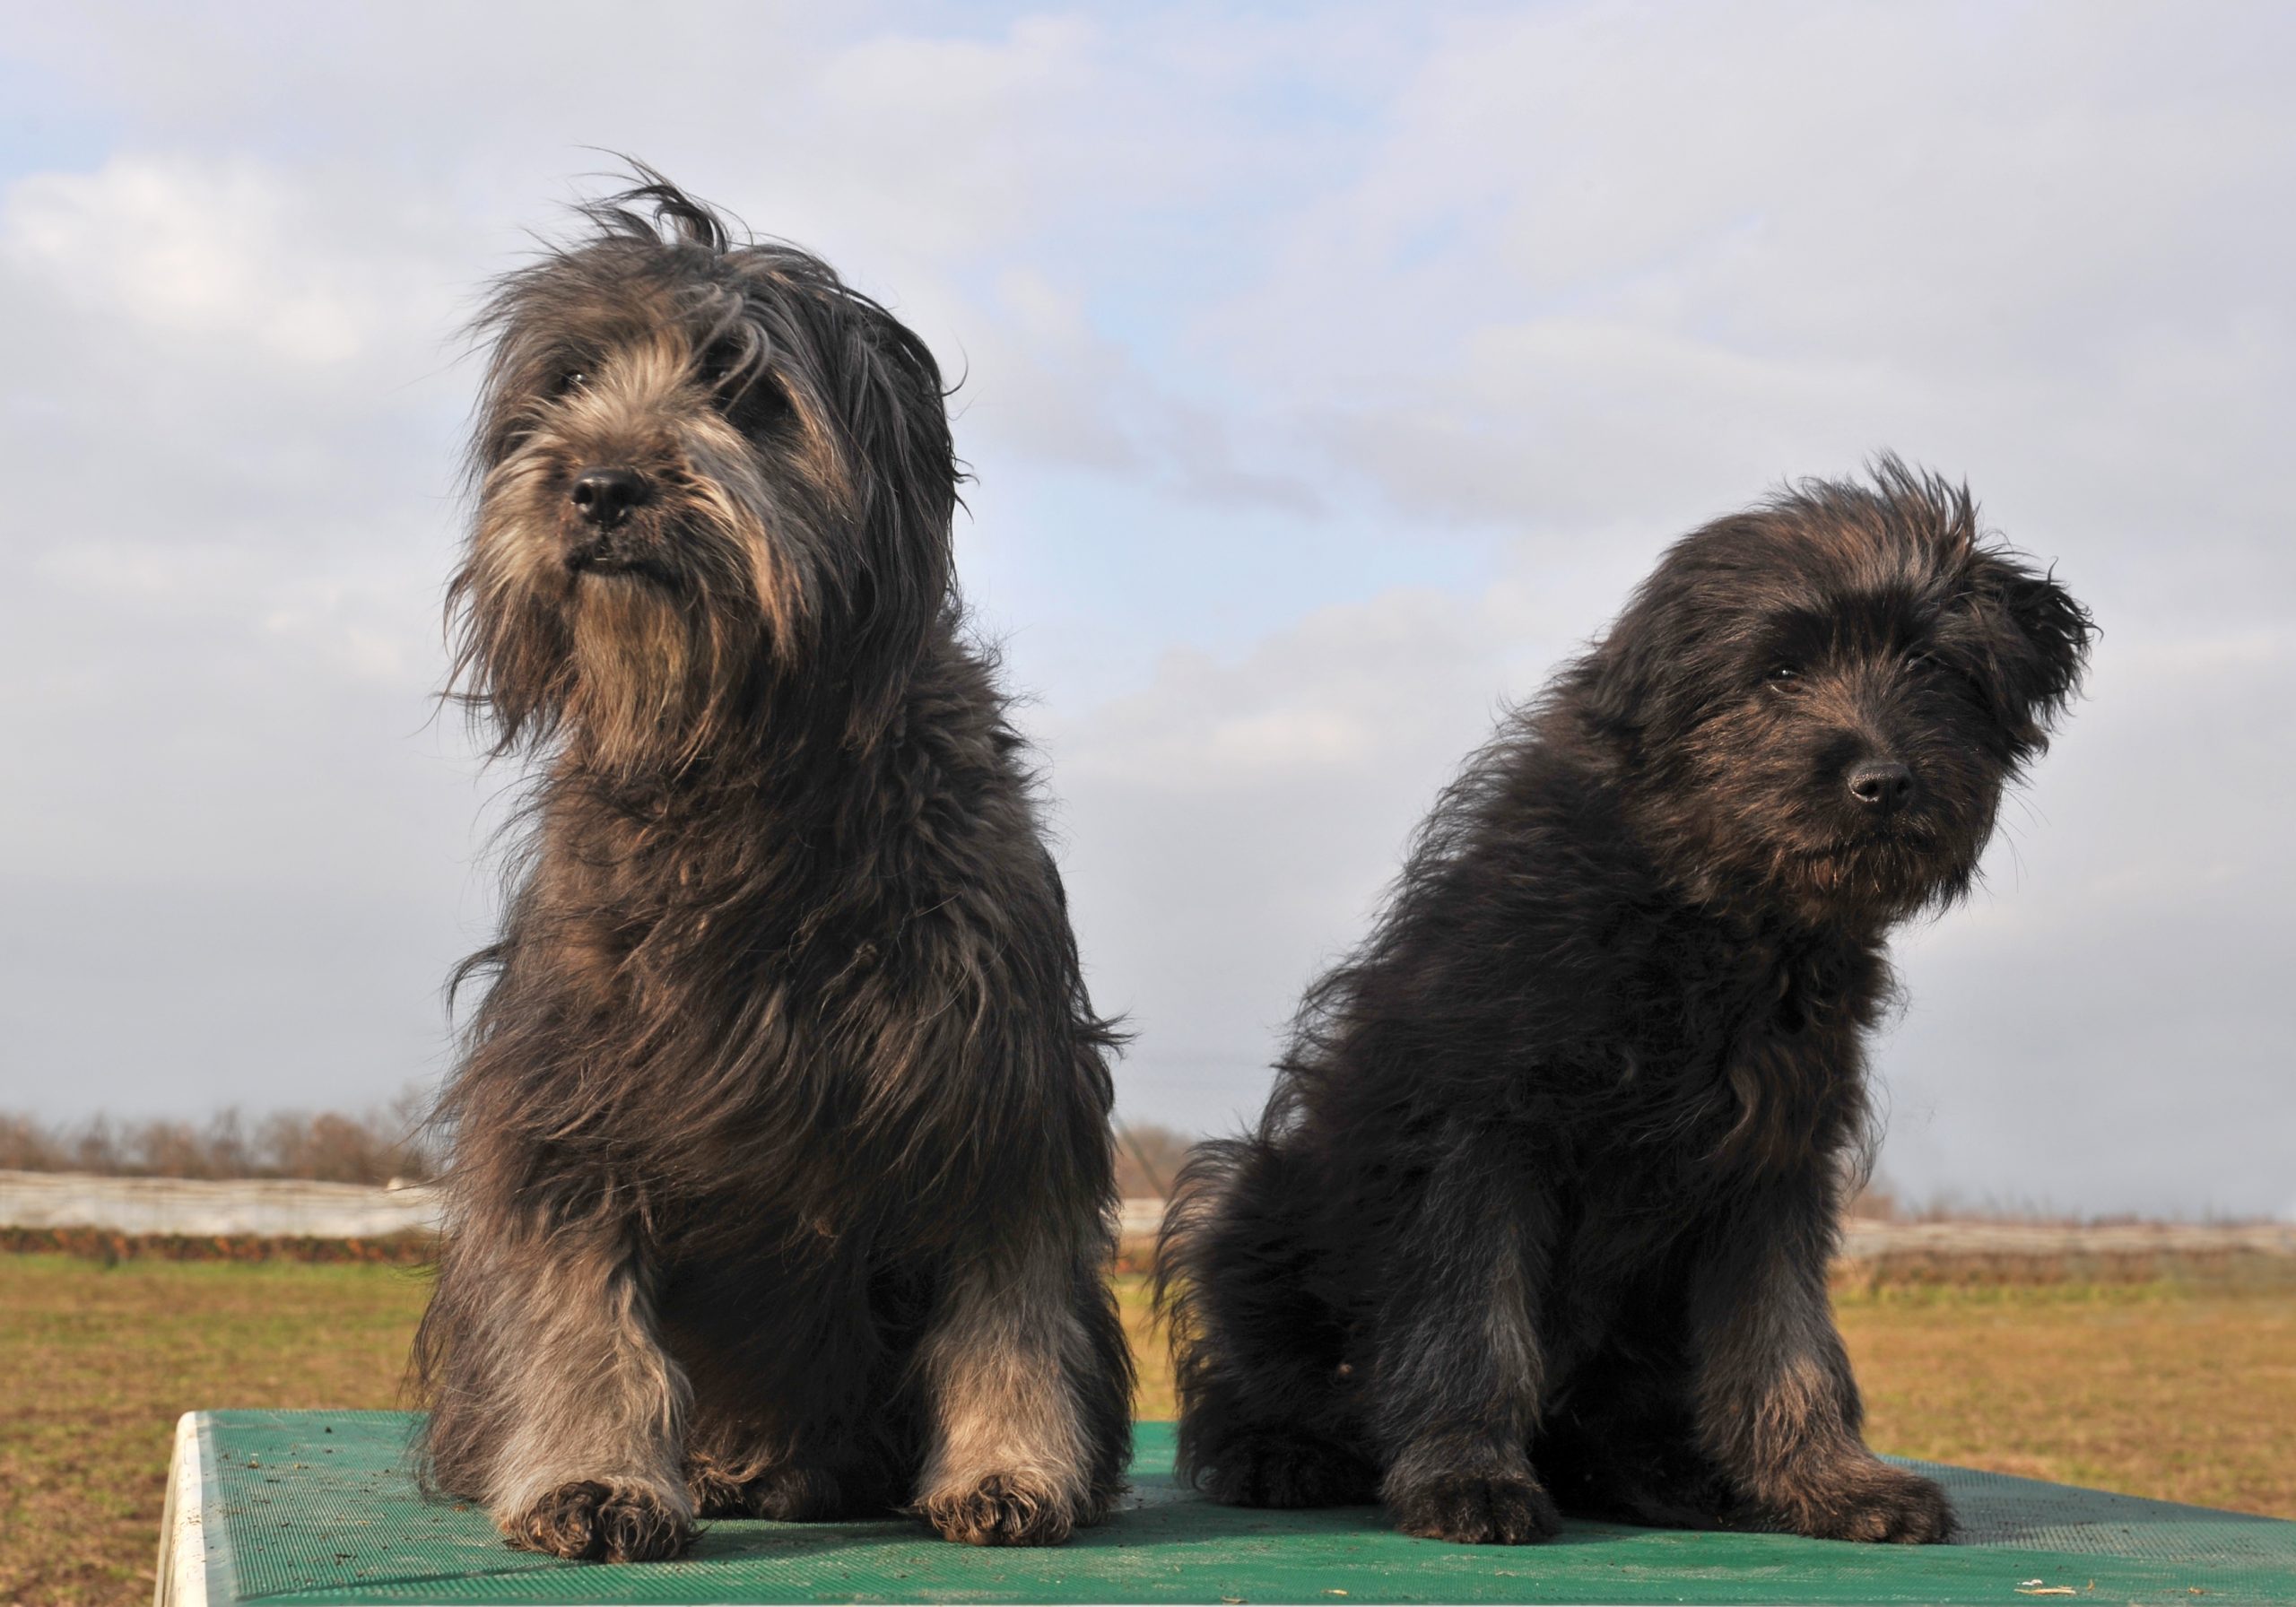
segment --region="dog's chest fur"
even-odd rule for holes
[[[1561,1188],[1556,1284],[1601,1306],[1622,1286],[1709,1232],[1727,1231],[1726,1218],[1752,1192],[1830,1169],[1863,1134],[1866,1106],[1862,1038],[1887,982],[1880,954],[1857,943],[1778,946],[1737,935],[1724,942],[1709,928],[1696,947],[1704,964],[1687,967],[1683,942],[1653,943],[1646,987],[1622,982],[1597,1039],[1604,1051],[1531,1073],[1523,1096],[1521,1164]]]
[[[1886,969],[1875,951],[1846,940],[1796,947],[1750,946],[1733,985],[1692,1006],[1704,1029],[1669,1047],[1683,1058],[1672,1100],[1694,1108],[1679,1112],[1688,1130],[1714,1136],[1712,1144],[1678,1147],[1677,1160],[1691,1174],[1711,1171],[1718,1182],[1738,1182],[1831,1159],[1861,1120],[1865,1111],[1863,1037],[1885,984]],[[1713,1064],[1701,1066],[1698,1057],[1718,1041],[1724,1046]]]
[[[542,804],[537,856],[509,922],[489,1017],[541,1040],[535,1052],[483,1057],[473,1075],[512,1081],[533,1109],[583,1112],[578,1137],[642,1174],[669,1215],[708,1219],[708,1189],[735,1178],[750,1207],[774,1203],[770,1234],[843,1232],[862,1199],[873,1212],[893,1208],[883,1197],[857,1194],[848,1180],[913,1157],[957,1156],[897,1202],[926,1216],[986,1185],[966,1168],[1007,1137],[1030,1154],[1078,1142],[1105,1104],[1070,948],[1031,960],[1066,924],[1056,873],[1037,842],[1025,784],[1001,720],[982,718],[917,720],[915,735],[888,744],[867,769],[800,776],[801,786],[752,769],[646,787],[609,783],[570,766],[554,777]],[[1019,1049],[997,1040],[1018,1010],[1057,1027]],[[1048,1102],[1060,1119],[1024,1131],[1027,1111]]]

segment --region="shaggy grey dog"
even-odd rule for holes
[[[479,514],[451,598],[459,684],[507,752],[540,760],[503,932],[464,969],[489,979],[441,1110],[454,1138],[448,1234],[417,1351],[431,1487],[484,1505],[514,1544],[561,1556],[627,1560],[675,1555],[711,1514],[812,1520],[911,1509],[952,1540],[1053,1543],[1109,1507],[1128,1456],[1130,1359],[1103,1273],[1113,1239],[1108,1027],[1089,1008],[1064,902],[991,665],[963,634],[949,532],[958,482],[938,369],[918,337],[813,256],[783,245],[734,240],[718,218],[642,168],[640,187],[587,209],[588,234],[501,282],[483,321],[494,343],[474,451]]]
[[[1894,924],[1967,890],[2005,789],[2037,754],[2081,676],[2092,625],[2063,588],[1981,534],[1967,492],[1884,459],[1870,484],[1810,482],[1672,547],[1604,639],[1475,756],[1430,819],[1386,914],[1361,951],[1311,989],[1258,1130],[1196,1153],[1168,1216],[1159,1275],[1174,1322],[1183,1471],[1221,1501],[1282,1507],[1382,1498],[1405,1531],[1464,1542],[1528,1542],[1553,1533],[1560,1504],[1657,1524],[1751,1525],[1856,1541],[1935,1542],[1952,1524],[1937,1486],[1874,1457],[1825,1291],[1839,1209],[1867,1131],[1863,1040],[1889,992],[1884,938]]]

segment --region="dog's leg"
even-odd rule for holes
[[[1862,1443],[1862,1404],[1828,1301],[1825,1274],[1834,1243],[1834,1199],[1822,1172],[1813,1166],[1806,1174],[1771,1186],[1732,1212],[1692,1274],[1692,1325],[1696,1360],[1695,1409],[1700,1446],[1735,1486],[1755,1523],[1820,1538],[1914,1543],[1944,1541],[1954,1528],[1950,1507],[1937,1484],[1881,1462]]]
[[[1055,1544],[1065,1539],[1074,1526],[1096,1520],[1113,1490],[1114,1474],[1097,1480],[1089,1405],[1095,1394],[1093,1368],[1104,1363],[1075,1299],[1080,1273],[1098,1265],[1052,1232],[991,1249],[953,1271],[919,1351],[918,1361],[929,1440],[915,1507],[944,1538],[977,1544]]]
[[[665,1337],[674,1354],[687,1359],[694,1398],[686,1437],[688,1484],[700,1515],[819,1522],[886,1517],[908,1500],[917,1455],[900,1422],[908,1416],[898,1358],[890,1351],[872,1295],[873,1273],[893,1281],[891,1270],[874,1265],[866,1245],[810,1247],[793,1257],[773,1248],[691,1261],[682,1270],[676,1299],[663,1313]],[[894,1301],[909,1304],[906,1290]]]
[[[1530,1464],[1526,1449],[1540,1406],[1544,1366],[1535,1319],[1535,1299],[1552,1247],[1544,1203],[1527,1196],[1504,1158],[1500,1135],[1462,1127],[1445,1135],[1440,1152],[1413,1210],[1387,1238],[1372,1360],[1372,1427],[1387,1468],[1379,1491],[1400,1528],[1411,1533],[1468,1543],[1524,1543],[1549,1537],[1560,1528],[1555,1506]]]
[[[491,1396],[483,1408],[492,1421],[485,1503],[512,1546],[561,1557],[623,1561],[674,1557],[691,1542],[694,1513],[683,1470],[683,1434],[688,1406],[688,1384],[657,1337],[650,1273],[637,1238],[624,1224],[562,1226],[542,1240],[506,1243],[492,1255],[483,1342],[494,1359]]]
[[[1378,1481],[1340,1387],[1347,1374],[1344,1324],[1311,1292],[1318,1251],[1307,1225],[1308,1191],[1288,1155],[1263,1138],[1200,1144],[1179,1181],[1159,1251],[1159,1284],[1170,1320],[1176,1390],[1179,1397],[1178,1472],[1213,1500],[1232,1506],[1289,1508],[1370,1503]]]

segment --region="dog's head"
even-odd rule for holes
[[[1980,536],[1968,491],[1884,457],[1868,484],[1807,482],[1755,511],[1706,526],[1673,548],[1579,673],[1597,724],[1626,750],[1639,820],[1709,890],[1784,903],[1808,919],[1881,925],[1965,891],[1993,830],[2002,790],[2046,744],[2048,728],[2078,688],[2093,629],[2086,611],[2049,577]]]
[[[563,737],[609,766],[686,761],[749,718],[810,718],[824,738],[865,744],[879,732],[952,595],[950,527],[958,482],[938,367],[921,340],[820,260],[788,245],[736,241],[718,216],[643,168],[639,187],[585,208],[587,236],[501,279],[478,323],[492,347],[471,456],[479,508],[465,559],[451,587],[458,685],[492,719],[499,751]]]

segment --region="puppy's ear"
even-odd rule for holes
[[[2048,729],[2074,695],[2083,673],[2096,630],[2089,612],[2048,573],[2039,571],[2000,552],[1974,552],[1969,574],[1969,596],[1983,627],[1982,650],[1987,660],[1985,683],[1997,717],[2014,743],[2033,750],[2046,745]]]
[[[1718,595],[1710,578],[1694,560],[1699,541],[1711,542],[1732,525],[1725,520],[1674,545],[1635,593],[1601,641],[1578,664],[1574,674],[1582,708],[1591,717],[1597,731],[1631,755],[1686,728],[1727,678],[1723,666],[1743,652],[1739,635],[1749,611]]]
[[[1655,644],[1659,635],[1650,616],[1657,612],[1647,598],[1638,597],[1594,649],[1579,661],[1575,674],[1582,693],[1581,707],[1591,716],[1598,731],[1630,751],[1639,748],[1654,717],[1660,713],[1658,690],[1665,685],[1664,665]]]

